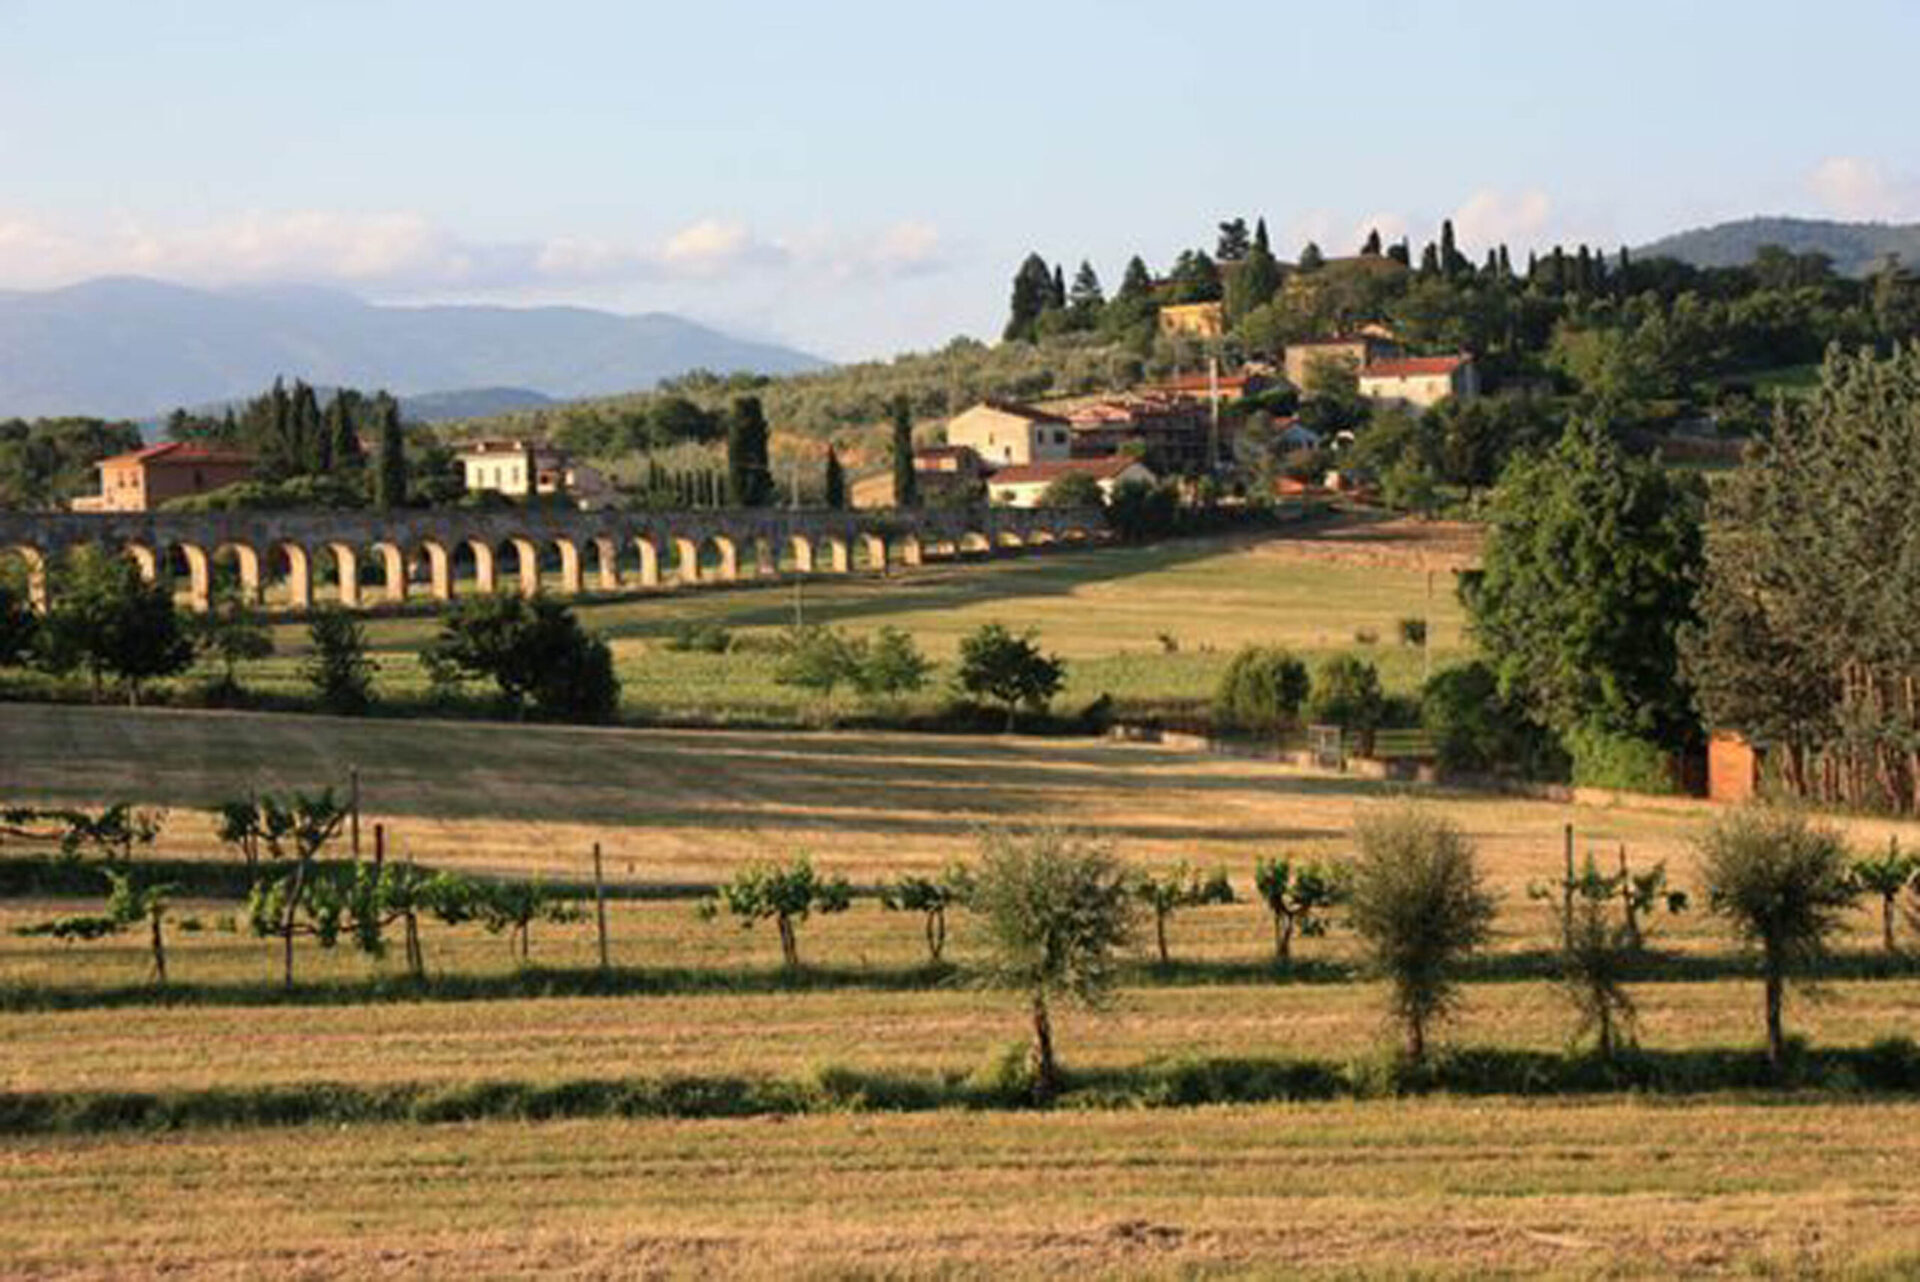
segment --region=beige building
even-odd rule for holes
[[[616,494],[613,487],[597,469],[573,462],[565,450],[536,442],[503,440],[482,440],[469,443],[458,452],[465,488],[469,493],[494,492],[513,498],[525,498],[530,494],[547,495],[566,493],[585,509],[607,506]]]
[[[1136,458],[1117,457],[1065,459],[1001,468],[987,480],[991,501],[996,505],[1023,508],[1038,508],[1049,486],[1064,476],[1078,474],[1090,476],[1098,485],[1104,497],[1110,500],[1116,487],[1127,481],[1140,481],[1150,484],[1156,480],[1155,474]]]
[[[976,453],[969,447],[948,445],[917,450],[914,457],[915,477],[919,500],[923,506],[949,506],[979,501],[984,498],[986,470]],[[849,490],[850,506],[856,509],[888,508],[897,506],[892,468],[855,480]]]
[[[1158,312],[1159,333],[1168,336],[1185,336],[1206,339],[1219,339],[1225,334],[1224,308],[1220,301],[1162,305]]]
[[[75,498],[72,510],[86,512],[153,511],[169,500],[197,495],[252,478],[255,463],[250,456],[189,442],[169,442],[105,459],[98,464],[102,488],[98,495]]]
[[[1071,455],[1071,424],[1064,418],[1032,407],[1007,402],[982,402],[949,420],[946,430],[946,444],[969,447],[989,468],[1066,459]]]
[[[1399,349],[1392,343],[1370,334],[1360,334],[1288,344],[1285,350],[1283,368],[1287,382],[1297,389],[1305,390],[1311,369],[1316,362],[1330,360],[1345,363],[1356,372],[1376,361],[1397,356]]]
[[[1401,405],[1426,409],[1447,398],[1471,399],[1480,393],[1477,371],[1471,358],[1463,354],[1446,356],[1402,358],[1372,362],[1359,372],[1359,392],[1362,397],[1383,405]]]

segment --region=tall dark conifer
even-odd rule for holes
[[[728,471],[727,502],[738,507],[762,507],[771,501],[774,489],[769,458],[769,430],[760,399],[754,395],[735,399],[729,419],[727,451]]]
[[[893,401],[891,412],[892,435],[891,446],[895,506],[902,508],[916,508],[920,502],[914,458],[912,413],[910,401],[903,395]]]
[[[847,496],[844,470],[833,445],[829,444],[825,460],[824,493],[826,507],[833,510],[841,510],[847,506]]]

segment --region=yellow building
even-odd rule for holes
[[[949,420],[946,430],[947,445],[968,447],[988,466],[1022,465],[1071,456],[1071,425],[1067,419],[1029,406],[1005,402],[981,402]]]
[[[1205,339],[1217,339],[1223,337],[1225,331],[1224,310],[1221,301],[1163,305],[1158,312],[1159,332],[1165,336],[1184,336]]]

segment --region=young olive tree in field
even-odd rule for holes
[[[1470,841],[1446,819],[1409,805],[1364,816],[1355,828],[1359,852],[1352,866],[1347,907],[1353,926],[1373,964],[1389,983],[1391,1011],[1404,1027],[1408,1057],[1417,1064],[1425,1061],[1431,1024],[1449,1012],[1458,1001],[1457,965],[1489,940],[1496,902],[1486,889]]]
[[[816,911],[825,914],[844,912],[851,906],[852,888],[844,878],[824,878],[815,872],[809,859],[803,856],[784,866],[771,862],[757,862],[742,869],[732,881],[720,887],[717,896],[700,904],[700,916],[711,921],[723,911],[742,920],[742,928],[749,928],[759,920],[775,921],[785,965],[790,971],[800,966],[796,932],[797,924]]]
[[[958,681],[963,691],[972,697],[989,699],[1006,707],[1008,733],[1014,730],[1018,711],[1023,706],[1043,711],[1065,683],[1065,662],[1042,652],[1032,631],[1017,636],[1000,623],[990,622],[960,641]]]
[[[1879,900],[1881,908],[1883,948],[1890,957],[1898,952],[1895,928],[1896,907],[1901,894],[1920,872],[1920,859],[1902,852],[1895,837],[1890,840],[1885,855],[1855,860],[1852,866],[1852,876],[1858,888]]]
[[[975,884],[972,872],[966,865],[955,862],[935,878],[906,873],[881,889],[881,901],[886,910],[921,913],[930,964],[937,966],[943,962],[947,931],[947,913],[950,908],[966,905],[970,900]]]
[[[1136,897],[1152,913],[1159,961],[1164,966],[1170,961],[1166,924],[1178,908],[1214,904],[1230,904],[1234,901],[1231,884],[1222,870],[1206,876],[1184,862],[1176,867],[1159,873],[1141,872],[1134,877],[1133,890]]]
[[[70,916],[17,929],[16,933],[26,936],[48,936],[68,942],[97,939],[116,934],[143,923],[147,926],[155,984],[165,986],[168,977],[164,922],[170,910],[170,897],[177,887],[170,884],[142,885],[135,872],[107,869],[110,889],[104,913]]]
[[[1113,988],[1116,956],[1135,937],[1136,903],[1129,874],[1104,845],[1052,829],[1025,833],[994,831],[985,837],[972,908],[983,924],[989,949],[991,978],[1023,994],[1031,1013],[1033,1094],[1040,1103],[1052,1098],[1060,1085],[1050,1018],[1052,1004],[1063,997],[1097,1010],[1106,1004]]]
[[[303,931],[303,914],[310,925],[320,915],[309,901],[309,889],[315,878],[315,863],[321,851],[339,833],[349,811],[330,789],[316,795],[296,794],[286,801],[269,796],[253,802],[263,817],[259,822],[260,831],[273,833],[267,844],[273,859],[291,858],[293,868],[282,876],[256,879],[249,898],[249,919],[256,936],[276,936],[282,940],[284,985],[291,990],[294,980],[294,938]]]
[[[1273,918],[1276,963],[1290,964],[1292,943],[1296,935],[1315,937],[1325,935],[1328,925],[1327,912],[1341,901],[1344,873],[1338,865],[1321,862],[1295,864],[1286,858],[1257,860],[1255,871],[1256,889]]]
[[[1768,1063],[1778,1072],[1785,1067],[1787,1051],[1783,1014],[1786,983],[1795,973],[1803,973],[1826,953],[1827,940],[1839,931],[1857,896],[1842,838],[1829,829],[1812,825],[1800,814],[1744,810],[1723,817],[1700,840],[1701,871],[1711,913],[1723,919],[1743,943],[1759,951],[1764,985]]]

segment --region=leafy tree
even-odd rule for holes
[[[1352,866],[1347,905],[1350,920],[1374,966],[1389,983],[1391,1013],[1405,1026],[1408,1057],[1415,1063],[1425,1062],[1430,1024],[1450,1011],[1458,1001],[1457,965],[1489,940],[1496,902],[1486,889],[1470,841],[1445,818],[1408,806],[1365,815],[1356,827],[1358,854]]]
[[[895,506],[904,509],[917,508],[920,504],[914,455],[913,426],[911,403],[904,397],[894,399],[891,408],[891,460],[893,469]]]
[[[24,664],[34,653],[40,637],[39,619],[25,591],[17,590],[8,583],[0,582],[0,668]]]
[[[273,633],[261,612],[249,605],[239,592],[229,589],[216,589],[211,596],[208,610],[195,618],[192,629],[196,646],[201,653],[217,660],[222,667],[221,688],[229,692],[238,689],[236,672],[238,663],[263,659],[274,653]]]
[[[1845,845],[1833,830],[1813,826],[1800,815],[1747,810],[1731,813],[1714,824],[1699,842],[1702,878],[1710,912],[1723,919],[1743,943],[1759,950],[1765,994],[1765,1014],[1768,1060],[1777,1073],[1785,1069],[1787,1050],[1783,1019],[1786,982],[1825,955],[1827,940],[1840,930],[1857,894],[1848,867]]]
[[[1000,623],[990,622],[960,640],[958,684],[969,696],[989,698],[1006,706],[1008,730],[1012,732],[1020,706],[1043,711],[1064,684],[1065,668],[1062,659],[1042,653],[1033,630],[1016,636]]]
[[[1233,903],[1233,894],[1230,883],[1222,871],[1207,877],[1184,862],[1158,874],[1148,871],[1135,874],[1133,892],[1152,914],[1159,960],[1163,966],[1170,961],[1166,924],[1177,909],[1184,907]]]
[[[1230,325],[1238,326],[1240,321],[1255,310],[1271,302],[1280,289],[1283,280],[1280,266],[1272,254],[1265,248],[1255,245],[1226,285],[1224,296],[1226,319]]]
[[[374,478],[374,505],[382,511],[391,511],[406,506],[408,501],[408,465],[405,453],[404,435],[397,401],[388,395],[378,398],[379,441]]]
[[[585,631],[571,607],[552,598],[504,593],[466,598],[456,603],[442,618],[439,634],[422,650],[421,659],[437,688],[450,688],[470,680],[492,680],[516,719],[531,711],[545,718],[601,723],[612,720],[617,713],[620,689],[607,642]]]
[[[1900,895],[1920,872],[1920,859],[1901,851],[1897,838],[1890,838],[1886,853],[1880,856],[1857,859],[1853,862],[1851,872],[1854,883],[1861,891],[1877,898],[1880,902],[1882,919],[1883,947],[1889,957],[1898,953],[1895,931],[1895,910]]]
[[[1439,670],[1427,682],[1421,692],[1421,722],[1440,764],[1449,770],[1554,777],[1564,769],[1564,757],[1552,735],[1531,719],[1525,706],[1501,691],[1496,673],[1483,660],[1477,660]]]
[[[1912,497],[1920,483],[1920,349],[1908,348],[1888,359],[1830,354],[1810,403],[1781,405],[1770,438],[1753,443],[1742,466],[1714,487],[1698,601],[1699,623],[1684,638],[1685,674],[1708,724],[1766,744],[1787,792],[1831,805],[1912,812],[1920,800],[1920,775],[1909,752],[1920,716],[1920,635],[1912,626],[1920,601],[1911,567],[1920,563],[1920,524],[1912,520]]]
[[[1312,273],[1322,269],[1325,265],[1324,255],[1316,243],[1309,241],[1303,248],[1300,254],[1297,265],[1300,272],[1305,273]]]
[[[1173,488],[1137,479],[1118,482],[1109,498],[1107,505],[1107,520],[1116,535],[1125,542],[1144,542],[1168,536],[1173,532],[1178,516],[1178,497]]]
[[[1221,262],[1236,262],[1246,259],[1251,251],[1251,245],[1247,224],[1244,218],[1237,217],[1220,223],[1215,257]]]
[[[865,646],[839,630],[819,625],[794,628],[784,640],[781,655],[773,677],[778,684],[796,686],[816,693],[830,708],[835,690],[858,682],[865,656]]]
[[[1232,656],[1216,688],[1213,705],[1215,721],[1227,727],[1276,735],[1294,722],[1311,688],[1305,665],[1283,647],[1244,646]]]
[[[1032,1091],[1035,1101],[1045,1103],[1058,1091],[1059,1079],[1050,1009],[1057,1000],[1070,999],[1097,1010],[1105,1005],[1113,989],[1116,954],[1130,943],[1136,927],[1135,901],[1128,874],[1105,846],[1055,830],[1016,834],[999,829],[986,834],[971,907],[981,923],[989,954],[990,978],[1022,994],[1030,1012],[1032,1032]]]
[[[22,936],[48,936],[66,941],[98,939],[144,923],[147,927],[155,984],[165,987],[168,977],[164,922],[170,908],[170,897],[178,888],[171,884],[143,884],[133,869],[122,871],[109,869],[105,872],[110,888],[104,913],[74,915],[15,929]]]
[[[522,966],[530,960],[530,931],[534,922],[563,923],[578,921],[582,915],[576,906],[563,900],[549,888],[539,881],[512,881],[492,883],[476,883],[471,910],[490,934],[508,934],[513,953]]]
[[[1188,250],[1178,256],[1169,277],[1169,301],[1176,303],[1195,303],[1221,300],[1223,294],[1221,275],[1213,259],[1202,251]]]
[[[1035,325],[1042,313],[1048,309],[1052,299],[1053,271],[1038,253],[1030,253],[1017,270],[1013,281],[1009,319],[1003,333],[1003,341],[1034,341]]]
[[[947,936],[947,912],[951,908],[968,904],[975,890],[974,873],[964,864],[957,862],[949,865],[937,878],[905,873],[881,888],[881,902],[888,911],[921,912],[930,963],[936,966],[942,964]]]
[[[864,647],[864,653],[852,680],[862,695],[872,698],[893,698],[918,691],[927,684],[932,666],[907,633],[893,626],[882,626]]]
[[[823,487],[825,506],[831,510],[844,510],[848,505],[848,496],[845,472],[835,448],[830,444],[827,449]]]
[[[255,879],[249,898],[249,920],[256,936],[277,936],[282,940],[284,985],[290,991],[294,981],[294,938],[302,932],[302,915],[307,919],[305,934],[337,929],[340,918],[338,911],[329,916],[323,904],[311,898],[318,854],[337,836],[349,812],[329,788],[318,795],[295,794],[290,798],[263,797],[252,803],[261,808],[260,828],[274,857],[292,859],[292,869],[282,876]]]
[[[815,872],[808,857],[801,856],[784,866],[771,862],[755,862],[740,870],[732,881],[720,887],[716,898],[702,902],[700,913],[710,921],[722,911],[742,919],[743,929],[763,920],[775,921],[785,966],[790,970],[800,967],[796,930],[797,924],[815,911],[827,914],[842,912],[851,907],[852,889],[844,878],[824,878]]]
[[[771,502],[775,493],[769,458],[769,429],[760,399],[755,395],[735,399],[728,421],[727,453],[728,469],[728,502],[735,507],[762,507]]]
[[[1282,965],[1290,964],[1292,943],[1296,934],[1308,937],[1324,936],[1328,928],[1327,912],[1342,900],[1345,874],[1339,865],[1323,862],[1294,864],[1290,859],[1258,859],[1255,870],[1256,890],[1273,918],[1276,961]]]
[[[1105,494],[1097,480],[1085,472],[1068,472],[1049,482],[1039,500],[1039,506],[1047,508],[1102,508],[1105,504]]]
[[[41,625],[42,661],[56,672],[84,668],[91,678],[95,699],[100,697],[105,676],[113,676],[125,687],[130,703],[138,705],[140,686],[147,680],[175,675],[190,665],[194,651],[193,640],[174,603],[171,591],[164,583],[147,583],[131,560],[96,547],[80,548],[68,558],[50,608]]]
[[[1354,655],[1332,655],[1321,662],[1312,682],[1309,715],[1316,723],[1336,725],[1355,738],[1362,756],[1371,754],[1374,735],[1385,716],[1386,703],[1376,666]]]
[[[1572,426],[1555,449],[1539,459],[1521,458],[1508,468],[1494,497],[1483,571],[1464,594],[1471,625],[1505,691],[1523,700],[1537,718],[1565,738],[1580,726],[1676,748],[1696,740],[1698,728],[1678,666],[1678,633],[1693,616],[1693,593],[1702,561],[1698,487],[1655,465],[1627,459],[1597,425],[1586,423]]]
[[[303,674],[314,689],[322,709],[338,715],[362,715],[372,703],[372,679],[379,665],[367,656],[365,630],[357,618],[346,609],[330,606],[316,609],[310,617],[309,635],[312,652],[303,666]]]

